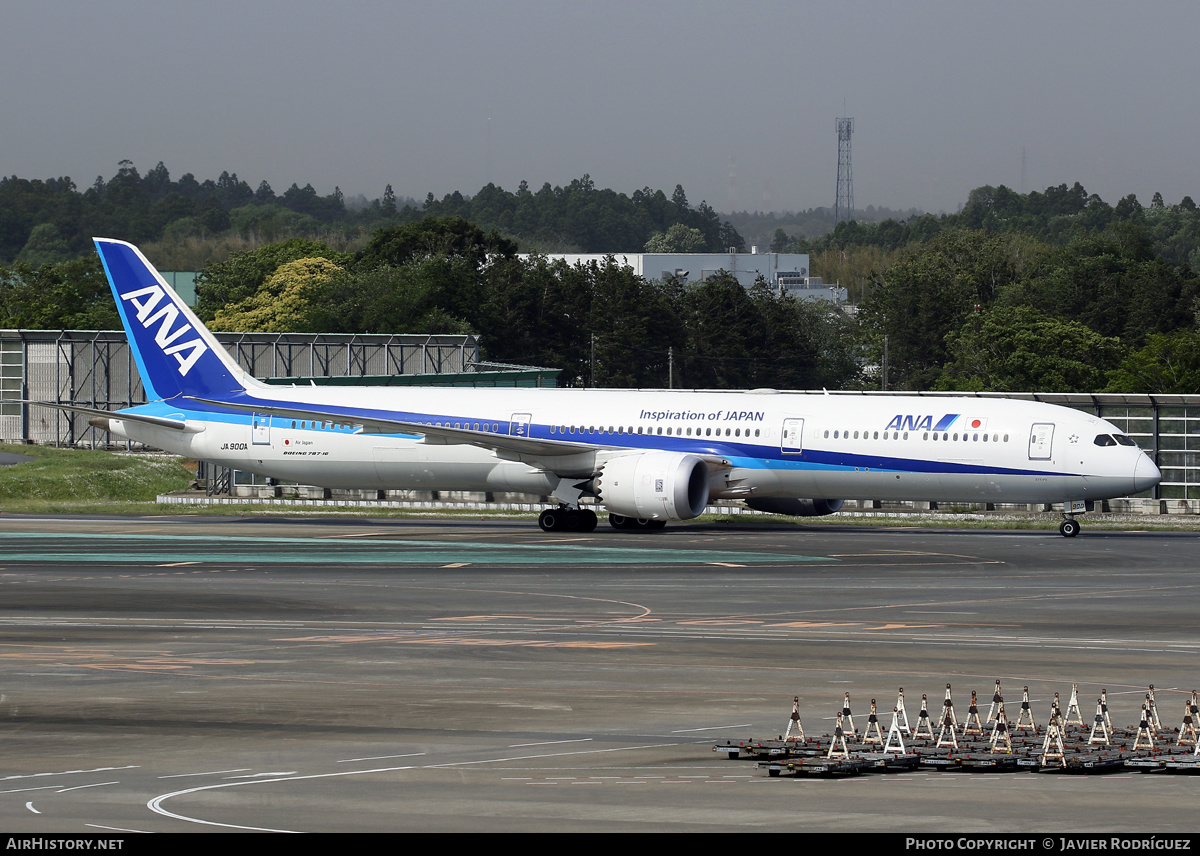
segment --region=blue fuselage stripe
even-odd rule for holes
[[[556,424],[553,435],[549,425],[530,423],[524,426],[527,438],[556,441],[593,443],[599,447],[656,450],[725,457],[741,468],[828,471],[878,471],[941,474],[1055,475],[1054,471],[941,461],[919,458],[808,448],[800,452],[784,452],[778,444],[766,445],[723,439],[588,431],[563,435]],[[316,404],[271,400],[255,400],[262,406],[304,410],[310,407],[315,411],[312,420],[321,424],[340,414],[348,423],[364,417],[451,427],[461,425],[463,430],[471,430],[471,426],[485,423],[498,426],[499,431],[479,432],[482,441],[490,434],[508,435],[509,420],[400,411],[372,410],[333,404]],[[171,402],[160,402],[131,409],[135,412],[159,416],[185,416],[221,423],[251,425],[251,414],[223,412],[211,405],[189,400],[187,409],[171,408]],[[272,430],[299,430],[304,420],[275,416],[271,422]],[[375,434],[380,437],[412,438],[413,433]]]

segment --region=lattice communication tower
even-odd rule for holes
[[[836,123],[838,138],[838,161],[837,192],[835,206],[835,223],[852,218],[853,204],[853,186],[851,160],[851,139],[854,123],[854,118],[837,118]]]

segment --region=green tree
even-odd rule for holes
[[[1096,391],[1104,387],[1108,371],[1115,367],[1123,352],[1117,338],[1101,336],[1081,323],[1049,317],[1029,307],[997,306],[969,318],[960,329],[947,336],[947,344],[952,360],[939,380],[937,388],[1016,392],[1027,391],[1076,392]]]
[[[98,257],[94,254],[90,257],[74,259],[55,264],[44,264],[35,269],[26,264],[18,263],[7,269],[0,268],[0,328],[109,330],[119,329],[121,325],[108,283]]]
[[[326,258],[299,258],[280,265],[254,294],[237,303],[222,308],[216,312],[213,322],[215,329],[244,332],[319,332],[323,306],[328,303],[327,286],[339,275],[344,273],[343,269]]]
[[[698,229],[689,227],[681,223],[677,223],[670,226],[666,232],[655,233],[644,246],[645,253],[696,253],[703,252],[706,246],[706,241],[702,232]]]
[[[1145,346],[1128,354],[1118,367],[1110,373],[1105,392],[1122,392],[1148,394],[1200,394],[1200,332],[1185,329],[1169,333],[1159,333],[1150,335]]]
[[[53,223],[43,223],[34,227],[29,239],[18,255],[17,260],[36,267],[49,263],[61,262],[69,259],[72,254],[69,246]]]
[[[317,257],[326,258],[339,265],[345,264],[347,258],[322,243],[302,238],[294,238],[287,241],[253,250],[235,254],[225,261],[209,264],[197,277],[197,300],[196,311],[201,320],[210,321],[221,308],[245,300],[255,294],[262,285],[282,264],[302,258]]]
[[[1099,235],[1081,237],[1064,247],[1047,248],[1034,265],[1028,265],[1018,283],[1004,289],[1001,302],[1011,305],[1029,305],[1043,313],[1066,320],[1078,320],[1101,335],[1120,338],[1127,343],[1139,347],[1150,334],[1191,326],[1191,305],[1199,293],[1200,283],[1193,272],[1173,267],[1156,257],[1147,228],[1138,224],[1114,223]]]
[[[904,249],[874,279],[872,291],[860,307],[860,319],[874,347],[876,359],[881,358],[884,336],[888,341],[890,383],[900,389],[927,389],[935,383],[949,357],[946,345],[947,334],[960,328],[976,307],[988,307],[999,291],[1017,280],[1025,261],[1027,242],[1005,235],[990,235],[983,232],[956,230],[940,233],[926,243]]]
[[[361,270],[387,265],[399,265],[411,259],[429,256],[455,256],[463,258],[478,269],[494,256],[509,258],[516,254],[518,247],[495,232],[485,233],[477,226],[460,217],[427,217],[416,222],[377,229],[368,244],[357,254],[355,266]]]

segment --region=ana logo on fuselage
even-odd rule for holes
[[[933,424],[932,415],[910,415],[898,414],[892,418],[885,430],[912,431],[946,431],[961,414],[946,414],[939,420],[937,424]]]
[[[166,295],[160,286],[154,285],[120,295],[121,299],[130,303],[136,310],[136,317],[141,326],[149,330],[157,323],[158,327],[154,334],[155,342],[162,350],[165,355],[173,356],[179,364],[179,373],[184,376],[209,348],[199,337],[175,344],[177,339],[192,328],[188,322],[175,329],[175,324],[180,315],[180,309],[169,300],[158,312],[153,312]]]

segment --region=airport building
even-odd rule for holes
[[[750,253],[625,253],[603,254],[548,254],[548,259],[565,261],[568,265],[602,263],[611,256],[621,265],[630,267],[636,275],[648,280],[667,280],[673,278],[681,282],[700,282],[721,271],[732,274],[744,288],[750,289],[760,276],[776,293],[792,295],[800,299],[822,299],[842,305],[849,299],[847,289],[823,283],[820,277],[810,276],[809,254],[761,253],[754,251]]]

